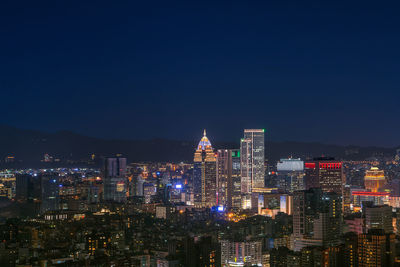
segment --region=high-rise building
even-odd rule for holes
[[[240,208],[241,198],[241,190],[240,167],[240,151],[237,149],[221,149],[217,151],[217,204],[227,207],[229,209],[233,207]]]
[[[252,241],[236,242],[228,240],[221,240],[221,266],[262,266],[262,241]]]
[[[29,197],[29,193],[32,191],[28,189],[31,185],[32,176],[28,174],[17,174],[16,177],[16,200],[23,202],[27,201]]]
[[[278,182],[277,187],[285,191],[291,192],[295,191],[304,190],[304,164],[303,160],[290,158],[288,159],[281,159],[277,164],[277,180]]]
[[[321,158],[316,158],[312,161],[305,163],[305,185],[306,189],[315,188],[321,188],[325,192],[334,192],[340,195],[344,194],[343,193],[343,187],[345,183],[342,167],[342,162],[334,160],[334,158],[320,157]]]
[[[251,194],[253,188],[263,188],[265,184],[265,170],[264,166],[265,158],[264,129],[244,129],[244,136],[241,140],[240,154],[241,156],[241,192],[244,194]]]
[[[391,233],[393,232],[392,213],[392,207],[391,207],[387,205],[375,206],[371,203],[363,203],[365,204],[363,208],[363,210],[365,218],[365,223],[366,233],[370,230],[377,229],[384,230],[385,233]]]
[[[54,173],[45,173],[47,174],[42,174],[40,175],[41,187],[41,208],[40,206],[41,213],[43,213],[47,211],[51,211],[58,210],[59,208],[59,188],[60,190],[59,178],[58,174]]]
[[[358,235],[358,266],[362,267],[379,266],[394,266],[395,250],[395,234],[386,234],[381,230],[373,230],[366,234],[362,234]]]
[[[30,211],[32,215],[36,215],[39,213],[43,213],[47,211],[59,210],[59,189],[60,187],[58,174],[49,172],[49,173],[36,174],[32,175],[26,174],[18,174],[16,177],[16,198],[19,202],[30,205]]]
[[[211,144],[209,140],[206,135],[206,131],[204,129],[204,134],[197,147],[194,156],[193,183],[193,187],[194,199],[195,205],[200,206],[207,207],[211,207],[216,205],[216,190],[217,186],[216,181],[216,157]]]
[[[353,232],[348,232],[350,233],[346,233],[343,237],[344,244],[343,251],[343,260],[344,266],[355,267],[359,266],[358,265],[358,238],[358,234],[357,234]]]
[[[365,189],[369,190],[372,192],[379,192],[381,188],[385,187],[386,181],[383,170],[380,170],[376,167],[371,167],[371,169],[366,171],[365,178],[364,176],[364,181]]]
[[[126,158],[118,157],[109,157],[105,159],[103,172],[104,194],[104,200],[112,202],[125,202],[127,198],[126,191],[127,191],[126,164]]]
[[[211,236],[203,236],[199,238],[195,238],[187,236],[184,241],[185,266],[198,266],[215,267],[220,266],[220,257],[221,253],[219,244],[214,241]]]
[[[313,188],[313,189],[301,191],[296,191],[293,196],[293,224],[294,250],[298,251],[307,246],[328,246],[337,244],[342,231],[342,209],[341,196],[333,192],[324,192],[319,188]]]

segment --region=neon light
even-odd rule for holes
[[[319,163],[319,168],[322,169],[340,169],[342,164],[343,163]]]
[[[354,191],[353,190],[352,195],[365,196],[389,196],[390,194],[391,193],[385,192],[372,192],[358,191]]]
[[[305,163],[305,168],[310,169],[315,169],[316,167],[316,163]]]

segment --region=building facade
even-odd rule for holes
[[[345,183],[342,162],[334,160],[334,158],[320,157],[321,158],[316,158],[312,161],[305,163],[305,189],[307,190],[313,188],[321,188],[325,192],[334,192],[340,195],[344,194],[343,193],[343,187]]]
[[[253,192],[253,188],[264,188],[265,182],[265,169],[264,165],[265,161],[265,156],[264,129],[244,129],[244,136],[241,140],[240,149],[241,164],[240,162],[241,170],[241,193],[248,196],[245,197],[249,198],[249,195]]]
[[[206,135],[206,131],[204,129],[204,134],[197,147],[194,156],[193,183],[194,203],[196,206],[209,207],[215,206],[217,204],[216,193],[217,186],[216,175],[216,157],[211,144],[209,140]]]
[[[385,176],[383,170],[380,170],[376,167],[371,167],[371,169],[366,171],[365,178],[364,176],[364,181],[365,189],[366,189],[372,192],[378,192],[385,186],[386,182]]]
[[[227,207],[229,209],[233,207],[236,208],[240,208],[241,198],[241,189],[240,166],[240,150],[236,149],[221,149],[217,151],[217,204]]]
[[[227,240],[221,240],[221,266],[262,266],[262,245],[261,241],[250,241],[238,242]]]
[[[126,158],[118,157],[110,157],[105,159],[104,164],[103,174],[104,194],[104,200],[111,202],[117,202],[121,203],[126,201],[127,197],[127,189],[126,166]]]
[[[328,246],[335,245],[339,242],[339,238],[342,232],[342,209],[341,196],[333,192],[324,192],[319,188],[313,188],[313,189],[295,192],[293,196],[293,227],[294,249],[296,251],[300,251],[303,247],[312,246]]]

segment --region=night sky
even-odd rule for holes
[[[316,141],[335,144],[377,145],[392,146],[400,144],[400,40],[399,5],[394,2],[364,1],[94,1],[53,1],[3,1],[0,5],[0,53],[1,123],[18,127],[52,132],[64,129],[91,136],[111,138],[145,139],[157,137],[184,140],[196,140],[201,138],[203,128],[207,128],[210,141],[239,141],[244,128],[266,128],[267,140]]]

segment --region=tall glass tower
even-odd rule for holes
[[[244,138],[241,139],[240,153],[241,157],[241,190],[242,194],[249,194],[253,192],[252,188],[263,188],[265,183],[264,178],[265,174],[264,167],[265,156],[264,155],[265,151],[264,142],[264,129],[244,129]]]
[[[239,149],[219,149],[217,152],[217,204],[224,206],[228,209],[233,207],[240,208],[241,198],[241,192],[240,169],[240,153]]]
[[[204,134],[197,147],[194,156],[193,184],[194,201],[196,206],[211,207],[216,205],[216,187],[217,189],[216,180],[216,157],[211,144],[209,140],[206,135],[206,131],[204,129]]]
[[[105,159],[103,172],[104,194],[104,200],[111,202],[125,202],[127,197],[126,196],[126,158],[116,157],[110,157]]]

